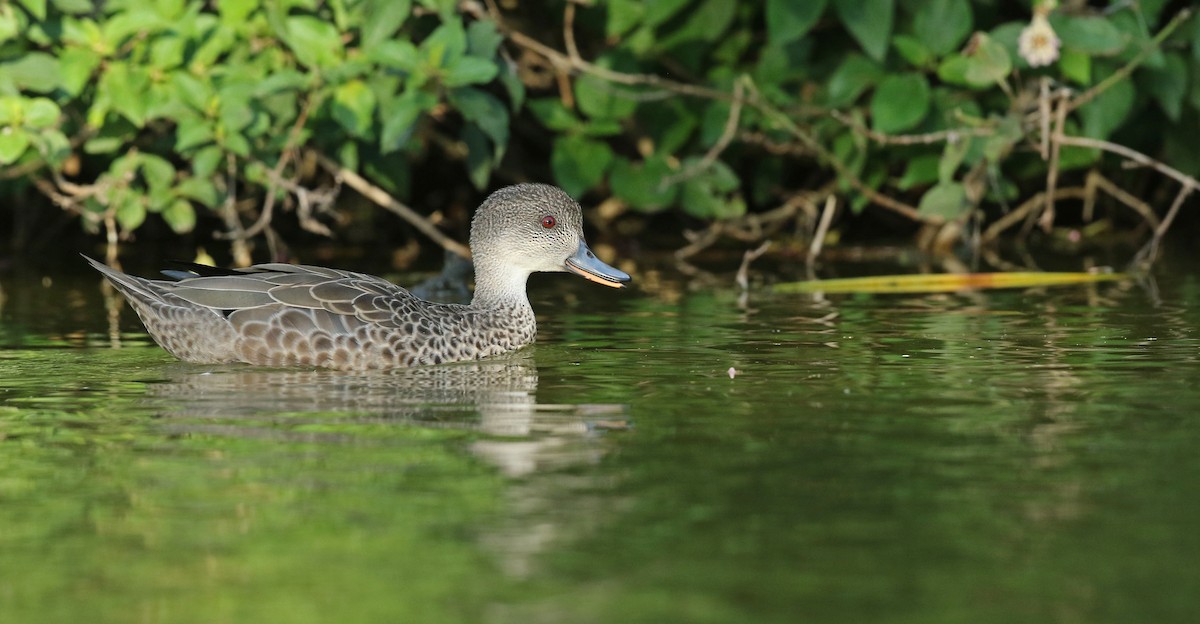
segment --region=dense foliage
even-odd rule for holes
[[[1187,19],[1186,3],[1149,0],[1096,9],[1079,2],[1025,4],[984,0],[861,0],[849,1],[606,0],[580,4],[509,2],[497,5],[447,0],[286,0],[158,1],[14,0],[0,4],[0,191],[11,195],[34,188],[93,227],[127,234],[155,213],[179,233],[195,228],[198,210],[219,215],[231,236],[245,238],[269,227],[275,203],[294,210],[307,229],[323,231],[316,214],[329,208],[346,173],[355,173],[397,197],[409,198],[412,167],[435,156],[464,164],[451,173],[482,189],[517,178],[550,178],[576,197],[613,198],[636,212],[679,210],[702,221],[727,220],[790,206],[774,213],[791,219],[834,192],[857,211],[876,204],[914,221],[934,224],[996,219],[1015,201],[1048,187],[1082,185],[1086,172],[1119,173],[1119,163],[1101,148],[1049,138],[1081,137],[1124,145],[1167,163],[1186,180],[1200,171],[1200,19]],[[1099,186],[1089,180],[1087,202]]]

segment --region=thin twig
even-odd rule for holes
[[[868,128],[843,112],[834,110],[830,114],[834,119],[875,142],[884,145],[921,145],[948,142],[955,142],[964,137],[975,136],[990,136],[996,133],[992,127],[956,128],[915,135],[892,135],[879,132]]]
[[[290,160],[298,142],[300,133],[306,122],[313,104],[313,99],[308,99],[305,103],[291,128],[276,165],[270,170],[269,181],[263,207],[257,220],[250,227],[236,233],[243,238],[249,238],[255,236],[271,223],[273,209],[277,199],[276,187],[277,183]]]
[[[1001,233],[1019,223],[1039,207],[1044,206],[1046,192],[1042,191],[1029,198],[1015,209],[994,222],[985,229],[981,237],[981,243],[986,244],[995,241]],[[1055,193],[1055,200],[1074,199],[1086,199],[1087,190],[1083,187],[1068,187],[1056,189]]]
[[[749,281],[748,272],[750,264],[765,253],[772,245],[772,241],[764,241],[759,247],[753,250],[748,250],[744,253],[742,262],[736,275],[735,280],[742,291],[748,290],[749,286]]]
[[[1153,237],[1139,252],[1135,258],[1135,262],[1141,264],[1152,263],[1157,257],[1160,244],[1162,240],[1184,202],[1196,187],[1184,185],[1180,190],[1163,220],[1155,230]]]
[[[673,185],[690,179],[706,171],[713,165],[735,136],[739,124],[747,78],[743,77],[736,81],[733,100],[722,133],[715,144],[711,147],[701,159],[692,166],[678,172],[661,180],[658,190],[662,191]]]
[[[831,224],[833,216],[836,210],[836,195],[830,194],[826,200],[818,226],[814,233],[813,240],[808,252],[807,257],[808,264],[812,265],[816,260],[819,255]]]
[[[1053,226],[1055,215],[1055,189],[1057,185],[1061,156],[1062,137],[1068,108],[1067,92],[1060,89],[1058,103],[1055,111],[1053,137],[1051,144],[1050,157],[1047,176],[1047,191],[1045,195],[1045,203],[1044,210],[1040,219],[1040,224],[1044,231],[1049,231]]]
[[[1102,150],[1117,154],[1141,165],[1149,167],[1177,181],[1184,186],[1194,189],[1200,188],[1200,181],[1140,152],[1124,146],[1104,140],[1065,135],[1055,136],[1054,140],[1066,145]]]
[[[402,203],[352,170],[346,169],[323,154],[316,152],[315,156],[322,167],[364,196],[382,207],[396,214],[444,248],[465,258],[471,257],[469,248],[448,237],[427,219],[417,213],[413,209]]]

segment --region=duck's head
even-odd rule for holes
[[[582,212],[579,204],[557,187],[541,184],[520,184],[496,190],[481,205],[473,218],[470,241],[475,264],[477,284],[488,279],[484,272],[492,272],[500,282],[513,283],[519,281],[522,294],[525,280],[531,272],[571,272],[597,283],[621,289],[630,279],[629,275],[599,260],[586,244],[582,227]]]

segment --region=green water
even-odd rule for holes
[[[179,364],[148,341],[127,307],[113,325],[95,277],[5,278],[0,323],[0,622],[284,622],[585,622],[1192,622],[1200,606],[1200,279],[1185,266],[1167,266],[1150,286],[1128,283],[955,295],[801,297],[754,293],[744,306],[733,289],[690,286],[668,272],[638,274],[641,288],[616,294],[565,276],[538,277],[532,295],[541,322],[539,343],[512,358],[371,375]]]

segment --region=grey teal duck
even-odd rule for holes
[[[525,290],[531,272],[571,272],[606,286],[622,288],[630,276],[598,260],[584,241],[581,207],[559,188],[540,184],[522,184],[495,191],[479,207],[472,221],[470,241],[475,267],[475,290],[471,304],[435,303],[418,298],[405,289],[374,276],[336,269],[278,263],[262,264],[236,270],[163,271],[171,280],[152,280],[124,274],[88,257],[88,261],[124,295],[157,343],[180,360],[208,364],[241,362],[276,367],[303,366],[350,370],[383,369],[478,359],[519,349],[535,340],[537,324]]]

